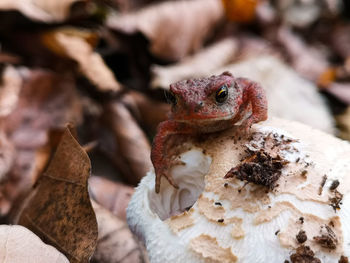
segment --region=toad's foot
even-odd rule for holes
[[[173,177],[172,176],[169,172],[171,167],[178,165],[185,165],[185,163],[178,159],[173,159],[169,161],[163,161],[161,167],[155,167],[156,180],[155,189],[156,193],[159,193],[160,189],[161,176],[162,177],[163,175],[174,188],[178,189],[179,187],[174,181]]]

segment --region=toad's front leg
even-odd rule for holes
[[[267,100],[264,89],[257,83],[244,78],[240,78],[236,81],[244,87],[243,92],[242,101],[243,111],[244,112],[248,105],[251,104],[251,109],[252,113],[247,119],[243,121],[241,125],[243,130],[247,132],[252,124],[262,121],[266,120],[268,116],[268,107]]]
[[[170,184],[176,188],[178,188],[178,186],[174,181],[172,177],[169,173],[169,169],[172,164],[172,157],[170,153],[170,149],[173,145],[168,142],[172,135],[179,134],[189,134],[194,131],[188,125],[171,120],[163,122],[159,124],[155,138],[154,137],[151,153],[151,159],[155,170],[156,178],[155,192],[159,194],[160,188],[161,177],[164,176],[168,180]]]

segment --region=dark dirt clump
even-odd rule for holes
[[[298,247],[295,253],[290,256],[291,262],[294,263],[321,263],[320,259],[319,259],[314,256],[314,252],[311,250],[309,246],[306,246],[302,245]]]
[[[275,188],[275,184],[281,175],[281,170],[288,162],[279,156],[273,157],[266,152],[262,150],[255,152],[250,152],[250,154],[247,158],[242,161],[243,163],[231,169],[225,176],[225,178],[235,177],[238,179],[269,187],[271,189]]]
[[[319,236],[315,236],[313,239],[322,247],[330,249],[336,249],[336,248],[338,241],[336,236],[332,229],[328,226],[326,225],[323,227],[322,225],[321,230],[321,235]]]
[[[330,191],[331,189],[332,191],[336,189],[339,185],[339,183],[340,185],[339,180],[334,180],[331,185],[330,187]]]
[[[300,230],[298,234],[297,233],[296,238],[298,242],[299,243],[303,243],[307,240],[307,236],[305,232],[306,231]]]
[[[330,205],[334,210],[335,212],[338,209],[340,209],[340,205],[342,204],[343,193],[342,195],[339,191],[335,190],[333,191],[334,195],[333,197],[329,198],[330,204]]]
[[[323,188],[325,184],[327,179],[327,175],[324,175],[322,178],[322,180],[320,184],[319,191],[319,193],[317,194],[321,195],[323,190]]]

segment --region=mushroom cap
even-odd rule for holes
[[[235,128],[218,133],[205,135],[205,141],[193,140],[191,148],[187,148],[179,157],[185,164],[172,167],[170,172],[180,188],[175,190],[167,181],[162,178],[160,194],[154,192],[155,172],[151,170],[142,180],[135,192],[127,209],[127,220],[132,231],[144,241],[151,262],[277,262],[283,262],[291,257],[303,256],[301,250],[308,247],[311,256],[319,259],[324,263],[338,262],[341,256],[350,256],[350,144],[320,131],[299,123],[273,118],[268,121],[253,125],[249,136],[239,139],[234,137]],[[224,178],[230,170],[231,178]]]

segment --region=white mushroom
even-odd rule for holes
[[[274,118],[266,122],[253,125],[250,138],[234,141],[232,129],[221,133],[208,135],[205,142],[196,142],[191,149],[181,154],[180,158],[186,165],[171,167],[172,176],[180,186],[178,191],[162,179],[160,194],[156,194],[154,190],[155,175],[153,171],[149,172],[137,188],[127,210],[128,223],[132,231],[143,240],[148,251],[151,262],[231,262],[258,263],[263,262],[280,263],[285,261],[298,262],[305,251],[309,253],[309,260],[314,257],[314,261],[302,261],[302,262],[336,263],[342,256],[350,258],[350,144],[332,136],[299,123]],[[224,177],[230,170],[233,177],[225,179]]]

